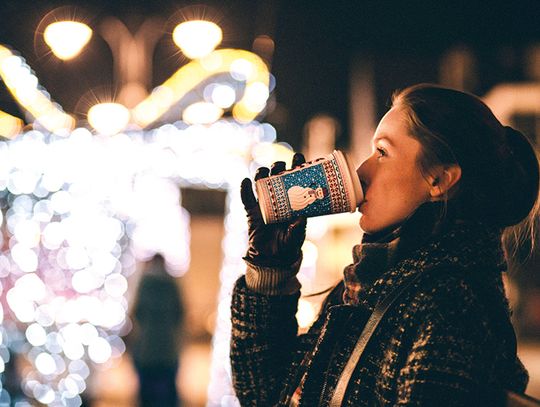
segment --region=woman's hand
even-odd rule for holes
[[[247,213],[249,234],[249,244],[245,260],[259,266],[288,266],[299,260],[301,253],[301,248],[305,239],[306,218],[302,217],[297,218],[290,223],[265,224],[257,201],[253,192],[252,184],[250,178],[245,178],[241,184],[241,198]],[[254,181],[286,171],[286,162],[278,161],[271,166],[271,170],[265,167],[258,168]],[[295,168],[305,163],[305,158],[300,152],[293,155],[292,168]]]

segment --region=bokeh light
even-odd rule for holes
[[[188,94],[199,86],[220,75],[229,78],[230,82],[226,85],[229,89],[221,87],[217,84],[206,85],[202,92],[207,102],[211,102],[221,108],[232,107],[233,117],[241,123],[249,123],[255,119],[266,105],[269,90],[270,74],[266,65],[260,57],[251,52],[237,49],[222,49],[214,51],[204,58],[194,60],[184,65],[167,80],[159,86],[145,99],[132,109],[132,115],[135,122],[140,126],[144,128],[157,121],[169,111],[174,104],[181,103]],[[236,90],[237,85],[245,90],[237,101]],[[234,105],[230,106],[231,100]],[[267,88],[262,90],[261,86]]]
[[[268,124],[255,121],[247,124],[222,119],[210,125],[167,124],[149,132],[129,131],[105,137],[94,137],[87,129],[75,129],[68,137],[32,130],[12,140],[0,141],[0,187],[1,220],[6,244],[0,253],[0,314],[4,319],[0,345],[28,361],[34,369],[26,371],[21,383],[24,394],[44,404],[79,406],[91,372],[96,366],[106,366],[126,350],[120,336],[126,326],[130,281],[137,273],[136,265],[158,252],[163,253],[174,276],[181,276],[188,270],[190,259],[190,215],[181,205],[180,187],[192,186],[235,191],[242,178],[249,175],[250,163],[293,154],[289,146],[275,143],[275,129]],[[244,213],[237,193],[231,193],[227,197],[222,280],[215,336],[212,381],[209,398],[231,396],[231,383],[223,372],[227,370],[229,323],[228,308],[230,288],[243,268],[241,259],[246,243]],[[9,353],[0,353],[0,371],[10,362]],[[266,146],[266,154],[256,154],[261,144]]]
[[[45,130],[59,134],[69,130],[73,129],[75,121],[70,115],[66,114],[58,104],[51,101],[50,95],[40,86],[37,78],[26,63],[24,59],[16,55],[11,50],[0,44],[0,76],[7,88],[14,98],[35,120],[35,126],[44,128]],[[11,133],[11,138],[15,135]]]
[[[308,301],[304,299],[300,299],[298,303],[298,310],[296,316],[298,323],[299,327],[304,329],[309,327],[315,318],[316,316],[316,311],[313,305]]]
[[[165,256],[171,275],[181,276],[188,270],[190,261],[190,215],[182,206],[181,187],[212,188],[235,192],[227,195],[223,263],[214,344],[209,404],[228,398],[233,399],[228,353],[230,323],[229,308],[232,285],[243,268],[242,256],[246,245],[245,215],[237,192],[238,185],[254,166],[274,157],[291,157],[291,146],[276,144],[276,129],[253,120],[265,109],[270,89],[270,74],[264,61],[252,52],[234,49],[214,50],[222,39],[221,29],[205,21],[178,26],[173,35],[187,56],[195,59],[182,67],[131,111],[116,103],[102,103],[88,110],[88,123],[99,133],[95,137],[87,128],[74,128],[75,120],[52,100],[24,59],[0,44],[0,78],[25,112],[34,129],[23,133],[20,119],[0,114],[0,134],[13,140],[0,141],[0,244],[0,374],[12,360],[11,353],[31,367],[22,371],[21,388],[27,397],[49,406],[80,406],[92,369],[109,367],[126,349],[121,337],[131,324],[127,315],[130,285],[137,276],[137,265],[159,251]],[[56,55],[68,59],[81,50],[93,34],[73,21],[70,27],[85,34]],[[49,26],[44,34],[50,47],[75,38],[77,34],[66,34],[64,23],[59,36],[53,37],[58,24]],[[185,97],[200,85],[205,96],[200,102]],[[173,107],[180,108],[184,122],[171,123],[170,112]],[[0,403],[10,403],[10,395],[0,387]],[[222,117],[226,109],[231,109],[232,118],[225,121]],[[154,129],[147,129],[165,121],[169,122]]]
[[[68,60],[73,58],[79,54],[84,47],[89,41],[92,35],[92,30],[86,24],[75,21],[57,21],[47,26],[44,32],[44,40],[54,54],[59,58],[63,60]]]
[[[211,103],[202,102],[198,102],[189,106],[184,110],[182,118],[185,123],[192,124],[210,124],[215,122],[223,115],[223,110],[217,106]]]
[[[201,58],[211,53],[222,40],[222,30],[218,25],[209,21],[199,20],[185,21],[174,28],[173,35],[173,39],[176,44],[188,58],[192,59]]]
[[[106,135],[112,135],[120,132],[128,125],[130,118],[129,110],[121,104],[117,103],[101,103],[91,107],[88,112],[88,120],[91,126],[99,133]]]
[[[231,86],[227,84],[210,84],[205,88],[204,93],[205,100],[213,103],[217,106],[221,108],[226,109],[232,106],[236,100],[236,93],[235,89]]]
[[[0,110],[0,136],[7,138],[13,138],[21,132],[23,126],[23,122],[22,120],[7,113]]]

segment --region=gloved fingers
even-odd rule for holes
[[[307,223],[307,219],[304,217],[298,217],[289,225],[288,230],[289,239],[288,240],[294,244],[301,244],[305,238],[305,230]]]
[[[256,181],[260,179],[268,177],[270,173],[270,170],[266,167],[259,167],[256,172],[254,179]]]
[[[297,167],[298,167],[306,162],[306,160],[303,154],[298,152],[294,154],[292,161],[292,167],[293,169]]]
[[[277,161],[272,164],[270,174],[272,175],[276,175],[286,170],[286,163],[283,161]]]
[[[242,179],[240,190],[241,195],[241,199],[243,203],[246,210],[247,211],[253,208],[258,204],[252,189],[252,181],[248,178]]]
[[[307,218],[303,216],[301,216],[294,220],[294,221],[292,224],[293,228],[297,228],[302,229],[306,227],[307,223]]]

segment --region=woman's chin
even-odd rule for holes
[[[361,229],[364,233],[371,233],[371,228],[369,224],[369,221],[364,214],[361,214],[359,222],[359,225]]]
[[[360,218],[359,225],[363,232],[367,234],[375,234],[380,232],[388,228],[388,225],[384,225],[379,222],[375,222],[375,223],[370,221],[370,217],[365,215],[366,214],[362,214]]]

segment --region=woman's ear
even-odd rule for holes
[[[437,200],[446,195],[455,184],[460,180],[461,176],[461,167],[458,165],[453,165],[446,167],[440,167],[436,172],[435,170],[435,175],[430,176],[430,188],[429,192],[432,200]]]

